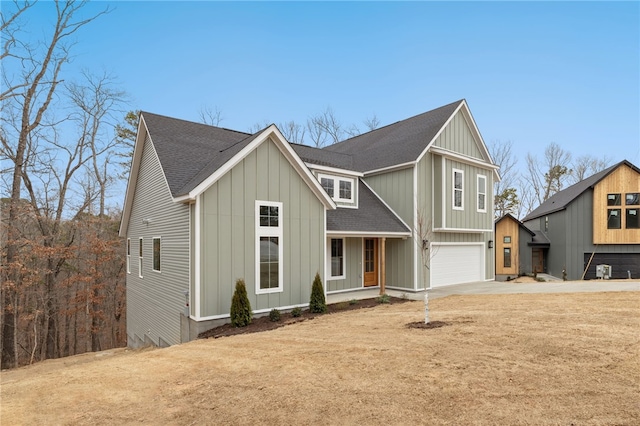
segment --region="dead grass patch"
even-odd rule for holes
[[[639,387],[640,379],[640,292],[455,296],[430,301],[430,318],[447,326],[423,330],[406,326],[423,320],[422,302],[407,302],[327,315],[273,330],[218,339],[206,339],[164,349],[140,351],[120,350],[50,361],[0,374],[2,403],[0,410],[2,424],[238,424],[537,424],[602,424],[631,425],[640,423]]]

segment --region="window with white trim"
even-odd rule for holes
[[[161,271],[161,238],[159,237],[154,237],[153,239],[153,243],[152,248],[153,246],[152,257],[152,262],[153,270],[159,272]]]
[[[130,238],[127,238],[127,244],[126,251],[127,249],[126,256],[126,269],[128,274],[132,273],[130,271],[131,251],[131,242]]]
[[[283,271],[283,227],[282,222],[283,204],[279,202],[256,201],[256,294],[276,292],[281,292],[283,289],[282,283]]]
[[[345,268],[344,245],[344,239],[340,238],[334,239],[333,237],[330,241],[330,268],[329,275],[331,279],[341,278],[345,278]]]
[[[354,187],[355,183],[354,179],[343,177],[319,174],[318,178],[322,186],[330,197],[335,201],[347,203],[354,203]]]
[[[486,176],[482,175],[478,175],[477,178],[477,212],[487,212],[486,203]]]
[[[143,278],[143,238],[139,238],[139,277],[142,278]]]
[[[453,210],[463,210],[464,208],[463,204],[464,194],[464,171],[457,169],[453,169]]]

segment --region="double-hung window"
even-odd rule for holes
[[[256,201],[256,294],[264,293],[279,292],[283,291],[283,223],[282,219],[283,211],[283,204],[279,202]]]
[[[487,212],[486,205],[486,176],[482,175],[477,175],[477,212]]]
[[[139,277],[142,278],[143,278],[143,238],[139,238]]]
[[[464,208],[463,204],[464,194],[463,195],[464,189],[464,171],[457,169],[453,169],[453,210],[463,210]]]

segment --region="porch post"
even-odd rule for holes
[[[385,249],[386,242],[386,238],[382,237],[380,240],[380,253],[381,251],[380,258],[380,293],[381,295],[385,294],[386,290],[385,288],[386,284],[386,247]]]

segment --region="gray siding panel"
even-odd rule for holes
[[[324,279],[324,207],[273,142],[269,140],[263,143],[203,193],[201,226],[202,238],[201,247],[202,271],[200,312],[202,317],[228,315],[236,280],[244,278],[252,308],[258,310],[304,304],[309,302],[311,285],[316,272]],[[255,218],[255,200],[283,202],[283,292],[257,294],[255,278],[256,262],[255,255],[256,241]]]
[[[484,230],[493,228],[492,199],[493,201],[493,172],[489,170],[447,159],[445,163],[445,171],[444,176],[445,182],[444,189],[445,217],[446,215],[445,228],[470,229],[480,229]],[[462,170],[464,179],[463,186],[463,210],[455,210],[453,207],[453,169]],[[477,200],[478,196],[477,185],[477,175],[482,175],[486,177],[486,195],[485,199],[486,207],[486,212],[478,212],[477,207]]]
[[[466,121],[461,112],[458,112],[435,141],[434,145],[471,157],[483,160],[482,153],[478,147]]]
[[[135,189],[127,237],[131,239],[131,273],[127,275],[127,333],[131,341],[145,340],[158,345],[180,343],[180,314],[184,311],[185,303],[184,292],[189,290],[189,205],[173,203],[162,171],[151,141],[147,138],[144,146],[137,185]],[[161,237],[161,272],[152,271],[152,237]],[[138,240],[143,237],[143,278],[138,277]],[[150,219],[150,224],[143,224],[142,219]]]

